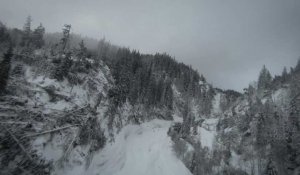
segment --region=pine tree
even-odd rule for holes
[[[21,45],[22,46],[28,47],[30,45],[31,39],[31,33],[32,35],[31,27],[31,23],[32,21],[31,16],[28,16],[24,25],[23,30],[23,34],[22,38]]]
[[[182,130],[182,134],[184,137],[189,135],[190,134],[190,130],[192,121],[191,121],[192,119],[191,114],[190,110],[191,112],[190,102],[186,102],[183,110],[183,117]]]
[[[271,87],[272,77],[270,73],[265,66],[266,65],[264,65],[260,73],[258,81],[258,89],[261,90],[269,90]]]
[[[273,161],[271,160],[269,160],[269,161],[266,168],[264,175],[278,175],[278,173],[276,169],[276,166],[275,166]]]
[[[300,58],[299,58],[296,66],[294,70],[296,72],[300,72]]]
[[[10,40],[10,36],[7,29],[5,25],[3,25],[0,21],[0,46],[3,46],[4,43],[4,45],[8,43],[9,43],[11,39]],[[2,49],[1,47],[0,49]]]
[[[71,57],[71,53],[67,53],[66,57],[64,59],[60,65],[56,70],[54,74],[54,78],[55,78],[60,81],[62,81],[64,77],[67,77],[70,69],[72,65],[73,61],[72,63]]]
[[[65,53],[65,50],[68,45],[69,40],[70,36],[71,25],[65,24],[63,30],[63,36],[61,40],[62,50],[63,53]]]
[[[202,114],[207,115],[209,115],[211,113],[212,107],[212,103],[214,96],[214,90],[212,86],[209,86],[207,90],[203,91],[201,94],[202,98],[201,96],[202,106]]]
[[[32,37],[32,41],[33,45],[37,48],[41,48],[44,44],[45,43],[43,37],[45,33],[45,29],[41,23],[40,24],[33,32]]]
[[[300,86],[300,74],[295,74],[292,78],[292,80],[290,86],[290,98],[291,100],[289,106],[289,113],[287,125],[286,130],[286,139],[287,145],[286,145],[288,156],[287,155],[289,164],[287,168],[288,170],[293,172],[297,171],[298,168],[300,163],[300,152],[299,148],[300,138],[300,118],[299,120],[300,112],[300,90],[299,92]]]
[[[204,76],[203,75],[202,73],[200,76],[200,81],[205,82],[206,82],[206,80]]]
[[[166,97],[164,97],[165,101],[165,105],[166,105],[168,109],[172,110],[173,108],[173,93],[172,86],[171,82],[167,82],[167,83],[164,96]]]
[[[79,48],[77,54],[77,58],[78,56],[79,60],[83,61],[83,58],[84,60],[87,56],[87,49],[83,40],[81,40],[81,42],[79,44]]]
[[[6,89],[7,82],[9,77],[9,73],[11,65],[11,59],[13,55],[13,50],[11,46],[6,53],[4,55],[4,59],[1,63],[0,66],[0,94],[4,94]]]
[[[288,75],[286,67],[284,67],[282,74],[282,82],[286,82],[288,77]]]

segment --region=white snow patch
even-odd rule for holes
[[[150,122],[139,125],[129,125],[123,128],[121,132],[115,137],[115,142],[111,144],[107,144],[105,148],[97,155],[95,155],[91,165],[86,172],[77,172],[74,174],[105,175],[186,175],[191,174],[181,161],[176,157],[172,149],[172,142],[170,138],[167,134],[171,122],[156,119]]]
[[[35,150],[37,154],[46,160],[51,161],[56,161],[63,155],[64,143],[64,142],[66,139],[64,135],[55,135],[51,137],[51,136],[47,134],[38,137],[33,141],[32,146],[34,150]]]
[[[221,113],[220,105],[221,95],[222,94],[218,93],[214,96],[213,105],[212,113],[214,114],[218,114]]]
[[[183,122],[183,118],[178,116],[179,115],[175,114],[173,116],[173,121],[176,122],[182,123]]]
[[[287,105],[289,100],[288,95],[288,90],[283,88],[279,89],[272,94],[272,99],[278,106],[282,106],[283,107]]]
[[[181,94],[177,89],[175,85],[173,83],[172,85],[172,90],[175,98],[180,98]]]
[[[204,81],[200,80],[199,83],[199,85],[204,85],[206,83]]]
[[[214,140],[215,138],[215,131],[209,131],[201,127],[200,126],[198,130],[200,131],[200,137],[201,145],[204,147],[209,147],[207,148],[212,149]]]
[[[227,133],[232,131],[232,128],[225,128],[224,131],[224,133]]]
[[[80,106],[85,106],[89,104],[93,106],[98,96],[94,94],[100,93],[104,94],[104,87],[108,82],[104,74],[101,70],[97,72],[97,71],[90,72],[90,75],[85,75],[77,74],[85,81],[79,85],[73,85],[69,83],[66,79],[60,82],[55,79],[51,79],[43,75],[39,75],[34,72],[34,69],[27,67],[25,75],[26,80],[32,87],[36,92],[34,101],[36,101],[37,105],[44,106],[45,110],[44,113],[49,113],[53,110],[69,110],[75,107]],[[59,99],[58,101],[52,102],[51,103],[49,95],[45,89],[50,87],[54,89],[55,94],[59,95],[64,98]]]
[[[202,123],[202,127],[198,127],[199,134],[197,135],[199,136],[198,139],[200,140],[201,144],[203,147],[207,147],[211,150],[212,150],[216,134],[216,125],[218,121],[218,119],[213,119],[207,119]]]
[[[267,98],[262,98],[264,99],[261,99],[262,104],[265,104],[267,100]]]

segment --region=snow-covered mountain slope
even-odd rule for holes
[[[37,66],[36,63],[24,64],[23,60],[13,60],[12,71],[17,73],[12,74],[8,86],[10,93],[4,96],[0,102],[2,121],[7,124],[6,128],[10,131],[0,136],[8,139],[9,143],[1,142],[2,145],[9,147],[17,143],[21,145],[13,149],[4,149],[3,154],[8,156],[13,155],[7,159],[13,166],[8,168],[3,164],[4,169],[0,174],[14,172],[21,173],[26,170],[35,174],[51,174],[55,175],[70,174],[110,175],[145,174],[186,175],[191,174],[182,162],[176,156],[172,148],[173,143],[167,133],[171,124],[172,112],[164,108],[150,108],[146,111],[143,104],[132,105],[127,102],[119,106],[113,106],[109,99],[108,91],[114,84],[110,70],[102,61],[98,67],[90,69],[86,74],[77,72],[73,74],[80,83],[73,83],[68,77],[60,81],[52,77],[53,70],[43,69],[45,65],[51,67],[52,63],[50,59]],[[33,164],[28,170],[24,169],[22,160]],[[38,157],[27,160],[25,152],[30,156]],[[116,113],[106,113],[110,109],[114,109]],[[176,115],[182,117],[180,111],[175,111]],[[31,168],[37,165],[44,165],[35,169]],[[171,118],[166,117],[166,112],[170,113]],[[16,155],[21,153],[22,157],[18,159]],[[21,117],[24,111],[29,114]],[[159,120],[155,118],[167,119],[170,121]],[[107,125],[111,122],[112,129]],[[22,146],[27,150],[21,150]]]
[[[81,41],[80,48],[69,50],[62,50],[57,47],[36,49],[25,47],[17,47],[14,51],[9,49],[0,65],[0,69],[5,76],[0,76],[0,100],[0,174],[82,175],[167,175],[171,174],[216,175],[224,174],[243,175],[259,175],[271,170],[283,174],[287,169],[291,175],[300,169],[300,153],[299,149],[300,131],[299,115],[300,111],[300,60],[298,70],[272,82],[271,79],[260,81],[261,86],[246,88],[244,94],[230,90],[222,90],[214,87],[189,66],[176,62],[172,57],[165,54],[146,55],[124,48],[114,49],[107,55],[89,53]]]
[[[62,169],[64,170],[57,172],[57,174],[74,175],[79,175],[83,174],[92,175],[165,175],[191,175],[189,171],[179,159],[175,155],[172,148],[172,142],[170,138],[167,134],[167,132],[172,122],[157,119],[144,123],[140,125],[129,125],[124,127],[119,134],[115,135],[115,141],[106,145],[102,150],[95,154],[91,162],[90,166],[86,169],[84,165],[79,165],[75,167]]]

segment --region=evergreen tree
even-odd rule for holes
[[[296,72],[300,72],[300,58],[299,58],[296,66],[294,70]]]
[[[273,161],[271,160],[269,160],[269,161],[266,168],[264,175],[278,175],[278,173],[276,169],[276,166],[275,166]]]
[[[189,135],[190,133],[190,132],[192,121],[191,111],[190,102],[186,102],[183,110],[183,116],[182,131],[182,135],[185,137]]]
[[[206,82],[206,80],[204,76],[203,75],[203,74],[200,75],[200,79],[202,82]]]
[[[286,67],[284,67],[282,74],[282,82],[285,82],[287,79],[288,75]]]
[[[261,90],[269,90],[271,87],[272,77],[270,73],[265,66],[266,65],[264,65],[259,75],[258,84],[258,89]]]
[[[166,86],[164,97],[165,96],[164,98],[165,100],[164,104],[166,105],[168,109],[172,110],[173,108],[173,93],[172,86],[171,82],[168,82]]]
[[[81,40],[81,42],[79,44],[79,48],[77,52],[77,55],[75,56],[77,56],[79,60],[84,61],[84,60],[87,56],[87,49],[83,40]]]
[[[207,115],[209,115],[211,113],[212,107],[212,103],[214,96],[214,90],[212,86],[209,86],[207,90],[201,92],[202,109],[202,114]]]
[[[63,30],[62,28],[63,32],[63,37],[61,38],[62,52],[65,53],[65,50],[68,45],[70,36],[71,25],[65,24]]]
[[[32,41],[33,45],[37,48],[41,48],[45,43],[44,39],[43,38],[43,37],[45,33],[45,29],[41,23],[40,24],[33,32],[32,37]]]
[[[291,84],[290,87],[290,98],[291,100],[289,106],[289,114],[286,129],[286,143],[287,141],[286,147],[288,155],[287,154],[289,164],[288,165],[288,170],[295,173],[300,164],[300,152],[299,148],[300,140],[300,118],[299,120],[300,112],[300,90],[299,92],[300,86],[300,74],[295,74],[292,78]]]
[[[4,94],[6,89],[7,82],[9,77],[9,73],[11,65],[11,59],[13,55],[13,50],[11,46],[4,55],[4,58],[0,65],[0,94]]]
[[[64,77],[67,77],[70,69],[72,67],[72,63],[73,63],[71,59],[71,53],[67,53],[65,58],[63,58],[63,60],[61,64],[57,68],[54,74],[54,78],[55,78],[60,81],[62,81]]]
[[[1,43],[0,47],[3,43],[6,43],[10,41],[10,37],[7,29],[5,25],[3,25],[0,21],[0,45]]]
[[[24,25],[23,30],[23,34],[22,38],[21,45],[22,46],[28,47],[30,45],[31,39],[31,33],[32,35],[31,27],[31,23],[32,21],[31,16],[28,16]]]

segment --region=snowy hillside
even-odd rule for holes
[[[7,130],[1,136],[2,154],[1,161],[8,161],[1,164],[1,173],[23,173],[30,172],[34,174],[108,174],[192,174],[174,153],[173,142],[167,134],[174,116],[178,122],[187,108],[193,109],[192,113],[199,119],[203,113],[209,114],[209,108],[213,94],[212,89],[203,79],[201,85],[193,84],[199,80],[199,75],[186,66],[178,63],[166,55],[157,55],[147,59],[138,53],[123,49],[121,53],[130,55],[128,62],[140,66],[133,72],[125,65],[119,63],[123,61],[122,54],[119,59],[106,62],[85,57],[86,52],[81,44],[80,50],[69,53],[52,53],[48,50],[38,49],[26,54],[22,47],[16,49],[10,58],[9,77],[5,90],[1,96],[1,127]],[[152,64],[162,65],[161,60],[170,64],[176,69],[181,70],[183,74],[174,73],[171,69],[166,72],[164,67],[153,69]],[[181,86],[186,76],[195,76],[195,80],[188,81],[186,86]],[[133,80],[124,81],[126,73],[133,73]],[[191,96],[198,92],[198,97],[203,96],[209,97],[208,100]],[[186,108],[186,98],[191,99],[192,103]],[[207,101],[207,109],[199,105]],[[135,89],[139,83],[144,83],[139,89]],[[143,69],[147,70],[148,74],[144,74]],[[130,85],[129,91],[124,90]],[[144,76],[139,78],[141,72]],[[135,170],[133,164],[137,164]],[[162,72],[167,73],[164,77]],[[146,77],[146,81],[141,80]]]

